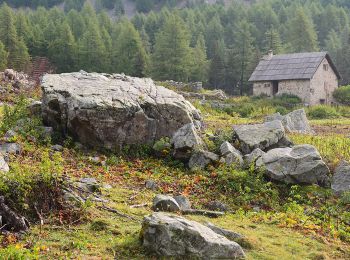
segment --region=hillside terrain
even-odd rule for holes
[[[3,232],[0,256],[5,259],[69,258],[120,259],[154,259],[155,253],[147,249],[141,238],[143,217],[152,214],[154,209],[154,197],[161,194],[173,196],[181,194],[191,201],[193,212],[204,210],[209,216],[188,215],[178,212],[186,218],[203,224],[210,222],[218,227],[237,232],[244,238],[234,240],[242,246],[247,259],[346,259],[350,258],[349,202],[349,191],[337,197],[328,185],[320,184],[307,185],[299,183],[288,184],[275,180],[256,170],[255,166],[240,168],[239,164],[226,165],[223,161],[210,163],[203,168],[189,168],[183,160],[174,158],[174,148],[167,146],[167,138],[161,138],[153,147],[148,145],[132,146],[124,145],[124,149],[117,151],[96,149],[102,145],[110,145],[121,140],[128,143],[134,137],[144,136],[143,124],[130,126],[128,139],[108,139],[108,135],[120,134],[131,118],[125,118],[117,132],[105,131],[112,122],[108,117],[112,111],[107,114],[101,110],[96,114],[90,110],[90,121],[102,119],[105,125],[95,133],[103,140],[90,147],[96,136],[86,123],[74,128],[75,123],[84,122],[85,112],[78,112],[75,120],[68,124],[70,131],[76,131],[83,143],[78,143],[74,136],[62,136],[58,133],[46,132],[42,122],[52,124],[61,123],[52,112],[63,106],[55,101],[55,95],[68,91],[72,96],[66,100],[71,103],[76,95],[89,97],[90,85],[101,76],[95,75],[89,80],[89,74],[83,74],[84,89],[65,89],[65,84],[74,79],[68,76],[48,75],[44,78],[42,91],[35,85],[23,79],[20,88],[13,88],[11,79],[3,78],[2,85],[7,86],[1,94],[1,149],[10,143],[15,150],[10,150],[6,160],[9,166],[8,172],[1,175],[0,190],[7,204],[17,212],[24,215],[30,223],[30,229],[23,234]],[[284,114],[299,107],[298,102],[293,96],[272,99],[229,98],[207,91],[201,92],[208,99],[189,98],[195,107],[201,111],[203,126],[200,134],[209,152],[219,154],[223,140],[230,140],[237,148],[240,144],[232,141],[232,126],[262,123],[265,116],[284,109]],[[287,136],[296,144],[312,144],[319,151],[332,176],[342,160],[350,161],[349,145],[349,107],[340,107],[331,115],[326,113],[323,120],[317,111],[333,109],[325,106],[306,109],[315,134],[291,133]],[[153,101],[147,99],[151,91],[138,98],[144,113],[151,113]],[[43,114],[38,113],[37,101],[33,102],[28,99],[43,100]],[[127,84],[130,79],[122,75],[113,77]],[[152,84],[148,81],[132,79],[141,84]],[[177,111],[177,120],[187,120]],[[177,91],[166,83],[159,83]],[[103,98],[100,91],[95,97]],[[102,108],[107,103],[97,103]],[[73,91],[85,91],[82,95]],[[67,77],[60,83],[60,77]],[[119,106],[116,100],[112,106]],[[178,102],[186,102],[181,97]],[[133,133],[138,126],[138,134]],[[163,94],[170,90],[162,89]],[[75,111],[81,111],[79,105]],[[87,133],[90,138],[84,139]]]

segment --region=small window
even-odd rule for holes
[[[270,83],[264,83],[264,87],[266,88],[270,87]]]
[[[329,65],[327,64],[325,64],[323,65],[324,71],[328,71]]]

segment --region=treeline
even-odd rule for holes
[[[303,1],[287,0],[264,0],[250,6],[237,2],[226,8],[220,4],[213,5],[199,4],[192,8],[185,8],[178,10],[162,9],[159,13],[137,14],[130,20],[123,17],[112,21],[105,11],[96,12],[89,4],[84,4],[80,11],[73,9],[67,12],[56,8],[49,9],[39,8],[34,11],[13,10],[6,5],[1,5],[0,14],[0,66],[23,69],[31,56],[46,56],[56,66],[58,73],[83,69],[89,71],[121,73],[137,76],[149,76],[159,80],[172,79],[178,81],[203,81],[209,86],[223,89],[236,94],[247,92],[249,84],[247,80],[260,58],[270,49],[277,53],[328,50],[335,61],[343,78],[343,84],[350,84],[350,36],[349,9],[345,6],[347,1],[336,0],[332,1],[316,0]]]

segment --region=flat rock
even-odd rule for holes
[[[292,143],[287,139],[285,135],[285,131],[281,121],[275,120],[276,121],[266,122],[264,124],[244,125],[238,125],[233,127],[235,133],[234,137],[238,140],[240,145],[240,149],[244,154],[248,154],[257,148],[258,148],[264,151],[274,148],[290,146]]]
[[[153,213],[153,214],[144,218],[141,234],[142,243],[146,250],[161,257],[187,259],[233,259],[244,258],[245,256],[244,252],[240,245],[215,232],[206,226],[194,221],[191,221],[179,216],[162,213]]]
[[[173,146],[174,150],[174,157],[178,159],[185,159],[185,160],[190,158],[194,150],[201,148],[204,144],[202,140],[199,135],[198,135],[196,126],[192,123],[185,125],[176,131],[173,136],[171,140],[171,145]]]
[[[337,167],[334,174],[332,179],[331,186],[332,190],[337,194],[340,194],[344,192],[350,191],[350,163],[346,161],[342,161]]]
[[[204,169],[210,164],[217,163],[219,160],[219,156],[214,153],[207,151],[201,150],[199,150],[194,152],[189,161],[188,165],[190,169]]]
[[[294,111],[293,111],[283,116],[282,115],[278,113],[268,116],[265,118],[265,122],[267,122],[277,120],[281,121],[284,127],[287,132],[295,133],[310,134],[314,134],[314,132],[310,126],[307,117],[306,113],[304,109],[299,109]]]
[[[156,195],[156,196],[153,200],[153,204],[152,208],[155,212],[156,211],[177,212],[181,210],[180,206],[174,198],[170,196],[166,195]]]
[[[43,92],[42,105],[43,122],[64,134],[70,134],[83,144],[99,148],[118,149],[126,145],[151,144],[163,137],[172,137],[175,132],[184,125],[201,119],[198,111],[182,96],[170,90],[160,86],[156,86],[151,79],[130,77],[118,74],[108,75],[109,74],[87,73],[83,71],[74,73],[54,74],[46,74],[43,78],[41,83]]]
[[[327,186],[329,183],[329,169],[314,146],[308,145],[298,145],[291,148],[278,148],[270,150],[258,159],[256,163],[257,167],[264,169],[267,176],[274,180],[284,182],[290,184],[318,184],[322,186]]]

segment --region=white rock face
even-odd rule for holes
[[[328,185],[329,181],[329,170],[316,148],[310,145],[298,145],[291,148],[279,148],[273,149],[264,154],[257,160],[256,165],[265,169],[266,175],[275,180],[291,184],[318,184],[324,186]]]
[[[173,257],[181,259],[237,259],[244,258],[245,255],[241,246],[234,242],[229,240],[222,235],[216,233],[208,227],[197,222],[188,220],[180,216],[163,213],[153,213],[153,214],[144,218],[141,234],[143,245],[147,250],[161,257],[165,257],[169,258]]]
[[[100,148],[119,149],[125,145],[152,143],[162,137],[172,137],[175,131],[184,125],[201,119],[198,111],[180,95],[163,87],[156,86],[151,79],[130,77],[117,74],[112,75],[93,73],[87,73],[82,71],[75,73],[53,74],[46,74],[42,80],[43,99],[42,104],[42,113],[44,122],[65,134],[70,134],[84,144]]]

